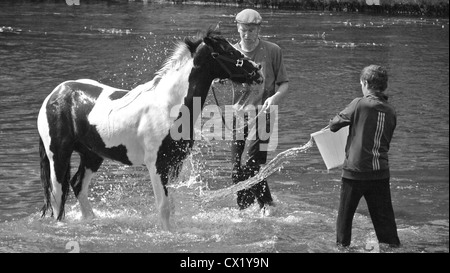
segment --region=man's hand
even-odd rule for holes
[[[287,92],[289,87],[288,82],[283,82],[278,88],[277,92],[272,96],[266,99],[263,105],[262,106],[261,111],[268,113],[270,112],[270,106],[274,105],[278,105],[278,104]]]

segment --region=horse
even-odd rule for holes
[[[187,115],[190,121],[195,121],[200,113],[193,109],[195,100],[200,100],[202,110],[213,79],[229,79],[237,83],[260,84],[263,80],[261,66],[246,58],[216,31],[209,29],[205,35],[182,39],[175,45],[172,53],[152,80],[129,91],[112,87],[90,79],[71,80],[61,83],[45,98],[39,112],[37,120],[39,137],[40,173],[42,186],[44,190],[44,204],[41,217],[45,217],[48,210],[57,221],[65,219],[64,207],[71,186],[80,206],[83,220],[96,217],[88,199],[89,184],[105,159],[116,161],[131,166],[146,166],[149,172],[161,225],[164,230],[170,230],[170,210],[167,184],[179,175],[183,161],[188,155],[194,144],[193,131],[193,122],[180,125],[177,121]],[[72,178],[70,174],[72,152],[78,152],[80,160],[78,169]],[[189,134],[174,138],[170,132],[181,129],[189,129]],[[190,111],[181,111],[182,106]]]

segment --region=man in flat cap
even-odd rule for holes
[[[252,9],[244,9],[236,15],[237,29],[240,36],[240,41],[234,46],[247,57],[262,66],[262,72],[265,78],[263,88],[245,99],[245,101],[239,101],[240,98],[233,102],[242,105],[252,105],[260,112],[265,112],[266,114],[257,114],[258,119],[265,119],[266,124],[266,128],[256,128],[256,137],[249,138],[248,133],[248,128],[244,132],[244,140],[235,138],[232,143],[231,151],[233,167],[232,176],[233,182],[237,183],[255,175],[260,170],[260,166],[266,163],[268,149],[269,137],[260,137],[259,130],[266,130],[270,127],[270,133],[272,132],[274,121],[274,116],[270,122],[270,107],[278,104],[281,99],[288,91],[288,79],[283,60],[281,48],[277,45],[271,42],[260,39],[259,34],[261,29],[262,17],[258,12]],[[256,199],[261,209],[265,209],[269,206],[274,205],[267,181],[265,179],[249,189],[238,191],[237,202],[241,210],[253,204]],[[245,163],[241,165],[241,160],[245,147],[247,139],[247,159]],[[262,122],[257,120],[255,124],[257,126]],[[233,125],[236,129],[236,120]]]

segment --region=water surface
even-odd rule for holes
[[[44,98],[61,82],[72,79],[90,78],[112,86],[129,89],[150,80],[169,54],[174,42],[186,36],[192,36],[219,22],[223,35],[235,42],[238,38],[233,19],[238,9],[231,7],[208,7],[131,3],[122,5],[88,4],[70,8],[64,4],[0,4],[0,193],[0,252],[67,252],[74,241],[82,252],[340,252],[335,246],[335,222],[339,200],[340,170],[333,170],[328,173],[316,147],[290,161],[268,180],[278,206],[270,216],[262,217],[256,206],[244,211],[238,211],[233,196],[205,204],[200,201],[199,188],[220,189],[230,186],[229,142],[225,141],[199,141],[184,167],[182,179],[172,186],[175,233],[162,232],[158,226],[149,176],[145,168],[124,166],[106,160],[93,182],[91,198],[97,218],[89,222],[82,221],[79,208],[72,194],[66,207],[67,219],[62,223],[40,218],[39,210],[43,203],[39,174],[38,139],[36,124],[37,113]],[[276,149],[268,155],[270,159],[285,150],[305,144],[312,133],[324,127],[330,119],[355,97],[360,96],[359,73],[364,66],[375,62],[389,69],[389,96],[398,113],[398,126],[391,145],[390,161],[392,173],[391,185],[394,206],[402,248],[386,252],[448,252],[449,146],[449,21],[445,19],[341,13],[295,12],[271,10],[261,10],[264,21],[262,32],[264,38],[277,43],[282,47],[290,79],[290,93],[280,106]],[[354,222],[351,252],[369,252],[376,239],[365,201],[361,200]],[[231,100],[230,93],[220,91],[219,100],[224,103]],[[207,104],[215,103],[210,94]]]

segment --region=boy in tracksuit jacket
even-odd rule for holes
[[[342,169],[342,181],[338,214],[336,227],[337,231],[337,246],[349,246],[351,239],[352,220],[360,199],[364,195],[379,243],[384,243],[397,248],[400,244],[398,236],[394,213],[392,205],[389,180],[390,176],[388,154],[390,144],[397,121],[395,109],[387,100],[387,96],[383,93],[387,87],[388,76],[385,69],[376,65],[370,65],[362,70],[360,80],[364,96],[353,100],[348,106],[330,121],[330,129],[333,133],[346,126],[350,126],[345,150],[346,156]]]

